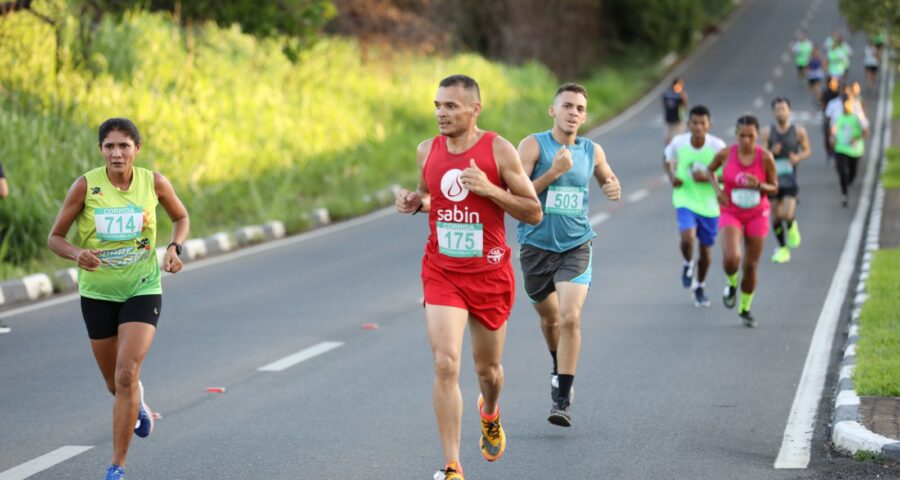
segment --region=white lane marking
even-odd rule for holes
[[[784,53],[783,53],[781,58],[782,62],[782,63],[786,63],[790,61],[790,55],[786,52]]]
[[[322,354],[339,347],[343,345],[343,342],[321,342],[321,343],[305,349],[259,368],[258,371],[275,372],[282,371],[304,361],[308,360]]]
[[[808,29],[809,25],[809,21],[806,19],[805,19],[801,21],[801,28],[805,30],[806,29]]]
[[[94,447],[92,446],[64,446],[13,468],[0,473],[0,480],[23,480],[52,467],[82,453]]]
[[[189,263],[183,268],[182,273],[215,265],[271,250],[288,246],[352,228],[371,222],[396,213],[395,207],[387,207],[357,218],[293,236],[261,244],[218,256]],[[79,293],[72,293],[53,299],[13,309],[0,313],[0,319],[3,319],[68,302],[79,298]],[[163,273],[164,278],[172,274]]]
[[[782,67],[778,66],[776,66],[773,71],[773,74],[775,78],[778,78],[782,76],[783,72],[783,71]]]
[[[754,104],[755,108],[759,109],[760,107],[761,109],[764,104],[764,101],[762,97],[756,97],[758,98],[754,99]]]
[[[634,192],[626,198],[626,201],[632,203],[637,202],[648,196],[649,192],[647,189],[641,189]]]
[[[774,465],[775,469],[806,469],[809,463],[812,439],[819,402],[823,392],[829,364],[831,348],[840,318],[841,308],[846,297],[853,273],[855,260],[862,239],[866,213],[868,209],[875,176],[877,156],[881,146],[888,83],[893,87],[893,76],[886,78],[888,69],[883,69],[873,141],[867,158],[868,162],[864,183],[857,208],[850,226],[844,247],[816,325],[804,367],[790,411],[779,453]]]
[[[764,91],[767,93],[771,93],[774,89],[774,84],[771,82],[766,82],[766,84],[764,86]]]
[[[596,226],[610,218],[612,215],[607,212],[602,212],[594,215],[590,218],[590,222],[592,226]]]

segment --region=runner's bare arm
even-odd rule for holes
[[[9,194],[8,182],[7,181],[5,177],[0,177],[0,199],[7,198]]]
[[[545,190],[555,181],[572,167],[573,163],[570,151],[562,146],[553,159],[551,167],[539,178],[532,180],[536,194],[539,194]],[[518,153],[522,163],[523,169],[526,175],[531,178],[540,156],[540,148],[535,136],[531,135],[522,140],[518,149]]]
[[[424,178],[424,168],[432,145],[433,139],[429,139],[420,143],[417,148],[417,163],[419,170],[419,180],[416,191],[411,191],[401,188],[395,194],[395,206],[400,213],[409,214],[413,214],[417,212],[430,212],[430,193]]]
[[[722,149],[716,154],[711,162],[708,166],[708,174],[710,183],[715,191],[718,200],[721,205],[728,205],[728,200],[727,196],[722,188],[719,184],[719,179],[716,173],[720,167],[724,164],[727,159],[729,152],[728,147]]]
[[[796,153],[791,153],[791,164],[796,165],[805,159],[810,157],[812,153],[808,135],[806,129],[802,126],[798,125],[796,129],[799,143],[801,147],[801,151]]]
[[[769,141],[771,128],[766,128],[761,131],[760,136],[760,144],[765,148],[769,148]]]
[[[75,181],[70,188],[55,221],[48,238],[48,247],[57,255],[66,259],[75,261],[78,267],[90,271],[94,271],[100,266],[101,262],[98,257],[99,250],[87,250],[76,247],[67,241],[66,236],[75,220],[84,208],[84,203],[87,190],[87,180],[82,176]]]
[[[778,187],[777,172],[774,157],[768,150],[764,150],[763,157],[764,168],[766,173],[766,181],[759,184],[759,189],[763,194],[774,195],[778,193]]]
[[[515,149],[509,141],[498,136],[493,140],[493,151],[499,174],[508,187],[506,191],[490,181],[484,172],[477,167],[474,160],[470,160],[470,166],[464,170],[460,177],[463,186],[473,193],[490,199],[516,219],[529,224],[538,224],[542,219],[543,212],[531,181],[524,171],[521,162]]]
[[[178,197],[170,181],[160,173],[154,171],[154,189],[160,203],[167,213],[173,224],[173,228],[171,242],[176,242],[182,245],[187,239],[190,226],[190,221],[188,211]],[[163,261],[163,269],[168,272],[173,273],[180,271],[183,265],[174,246],[167,248],[165,257]]]
[[[678,178],[676,174],[677,170],[677,165],[678,159],[676,151],[673,144],[674,140],[673,140],[664,148],[663,159],[663,168],[673,187],[679,187],[683,184],[682,180]]]
[[[612,201],[618,201],[621,197],[621,187],[619,182],[613,171],[609,165],[604,151],[600,145],[595,143],[594,146],[595,151],[594,156],[594,176],[597,180],[607,198]]]

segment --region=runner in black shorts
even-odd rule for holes
[[[772,257],[773,263],[787,263],[790,259],[790,250],[799,247],[801,240],[798,223],[795,218],[795,212],[799,188],[797,180],[797,165],[812,154],[806,130],[803,126],[792,124],[790,120],[791,113],[789,99],[781,97],[772,100],[773,113],[776,123],[762,133],[762,144],[772,152],[775,159],[778,178],[778,190],[776,195],[770,197],[771,202],[773,231],[779,244]]]
[[[163,262],[164,271],[175,273],[181,270],[182,263],[178,256],[189,231],[188,214],[169,181],[162,174],[132,165],[142,146],[141,136],[133,122],[123,118],[110,118],[99,128],[99,147],[106,165],[87,172],[73,183],[54,224],[48,240],[49,248],[59,256],[77,262],[78,281],[82,310],[93,352],[108,389],[115,397],[113,412],[113,458],[105,476],[106,480],[123,480],[125,463],[132,433],[144,438],[151,433],[154,423],[153,415],[144,401],[140,376],[142,363],[153,341],[161,308],[160,266],[156,253],[156,207],[161,204],[173,223],[172,243],[168,246]],[[65,237],[74,223],[77,231],[75,246]]]

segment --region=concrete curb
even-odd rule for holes
[[[853,384],[852,375],[856,363],[855,359],[856,347],[859,337],[859,318],[862,306],[868,298],[865,287],[874,251],[879,248],[879,235],[884,202],[884,190],[880,182],[875,192],[866,234],[865,252],[859,266],[860,274],[851,312],[847,334],[848,338],[841,364],[832,418],[832,441],[837,448],[848,452],[852,455],[861,452],[872,452],[880,454],[885,458],[900,463],[900,440],[889,438],[872,432],[860,423],[860,399]]]

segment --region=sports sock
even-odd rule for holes
[[[728,275],[727,276],[727,281],[729,286],[734,287],[736,288],[738,284],[738,275],[739,275],[736,271],[734,274]]]
[[[785,230],[783,227],[783,222],[780,220],[773,220],[773,230],[777,240],[780,246],[783,247],[785,246]]]
[[[568,400],[571,389],[574,382],[574,375],[560,374],[559,377],[559,383],[558,394],[560,399],[564,399]]]
[[[751,306],[754,294],[753,292],[749,293],[742,292],[740,294],[740,305],[739,312],[743,313],[749,311]]]
[[[553,362],[553,369],[552,373],[553,375],[557,375],[558,374],[557,353],[556,351],[550,351],[550,354],[552,358]]]

